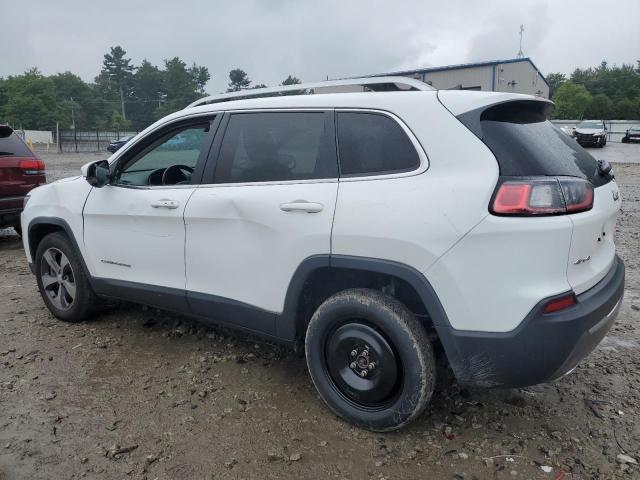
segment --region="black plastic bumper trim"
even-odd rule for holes
[[[547,302],[556,297],[546,298],[537,304],[518,327],[512,331],[500,333],[476,332],[457,330],[450,327],[438,328],[438,333],[445,349],[450,364],[459,382],[468,385],[488,387],[521,387],[545,382],[558,378],[572,369],[597,346],[609,330],[615,319],[623,297],[624,289],[625,269],[622,260],[616,256],[610,270],[600,282],[589,290],[577,296],[577,304],[565,310],[545,315],[543,309]]]

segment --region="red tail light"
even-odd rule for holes
[[[550,301],[544,306],[543,313],[547,314],[552,313],[571,307],[577,303],[576,298],[574,292],[563,296]]]
[[[38,159],[22,159],[19,163],[19,167],[23,173],[29,175],[44,174],[45,170],[45,165],[43,161]]]
[[[554,215],[579,212],[591,209],[593,205],[593,185],[589,182],[580,178],[558,177],[537,177],[533,178],[512,179],[506,177],[497,187],[490,209],[492,213],[497,215],[520,216]]]

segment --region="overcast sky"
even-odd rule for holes
[[[18,74],[35,65],[46,74],[70,70],[90,82],[98,74],[104,53],[113,45],[121,45],[137,65],[144,58],[161,65],[164,59],[178,56],[187,62],[206,66],[213,77],[207,88],[210,94],[225,90],[229,70],[238,67],[246,71],[253,82],[275,85],[291,74],[308,81],[398,70],[515,57],[518,51],[519,25],[524,24],[523,50],[545,74],[556,71],[570,73],[574,68],[593,66],[605,58],[610,64],[633,63],[640,58],[640,0],[617,0],[613,2],[598,0],[483,0],[399,1],[299,0],[227,1],[157,0],[145,2],[111,0],[105,1],[70,1],[0,0],[0,76]]]

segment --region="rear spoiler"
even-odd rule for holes
[[[516,123],[542,122],[549,118],[555,109],[555,104],[551,101],[544,98],[528,95],[504,93],[480,94],[476,92],[446,91],[438,91],[438,100],[481,140],[482,138],[481,120],[505,121]]]
[[[6,125],[0,125],[0,138],[4,138],[8,137],[13,133],[13,129],[10,126]]]

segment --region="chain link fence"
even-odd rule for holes
[[[70,130],[66,131],[60,131],[59,136],[58,152],[101,152],[105,151],[110,142],[123,137],[136,135],[139,132],[131,131],[101,131],[97,130],[93,131],[83,131]]]

